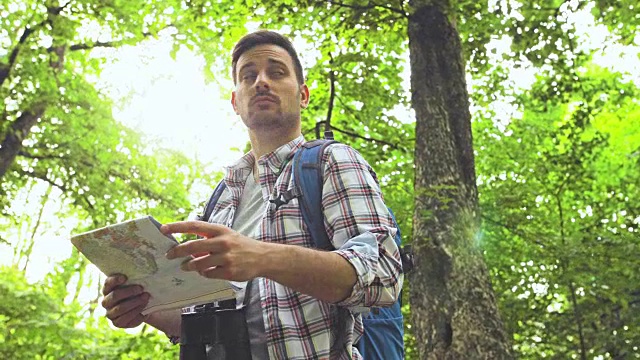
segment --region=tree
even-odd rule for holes
[[[88,79],[99,75],[104,57],[89,55],[92,49],[135,45],[147,38],[156,37],[162,30],[173,31],[176,52],[182,45],[191,48],[199,44],[208,43],[201,50],[218,44],[205,41],[217,32],[192,21],[199,9],[191,7],[191,11],[173,11],[182,8],[181,1],[159,1],[140,4],[109,1],[26,1],[10,1],[0,24],[0,30],[7,39],[0,54],[0,96],[3,100],[0,133],[0,205],[4,214],[18,191],[30,181],[46,182],[61,190],[64,196],[74,199],[75,204],[92,215],[97,226],[114,221],[118,215],[133,210],[159,206],[171,210],[173,220],[191,206],[186,200],[186,191],[172,192],[179,188],[185,189],[199,175],[198,165],[177,153],[146,145],[140,137],[114,120],[111,113],[111,104]],[[157,172],[169,164],[172,168],[166,172]],[[160,219],[169,214],[160,214],[163,210],[158,209]],[[220,16],[216,11],[207,16]],[[107,198],[110,205],[102,206]]]
[[[465,69],[459,35],[452,21],[451,5],[447,2],[421,2],[415,1],[408,25],[412,72],[412,105],[416,112],[416,154],[415,213],[413,242],[419,267],[411,279],[412,320],[418,342],[426,345],[418,351],[426,358],[449,359],[469,357],[502,359],[511,357],[510,343],[502,325],[486,268],[476,241],[480,228],[468,93],[466,89]]]
[[[598,67],[593,62],[604,45],[587,46],[589,34],[581,34],[579,27],[588,24],[592,33],[603,32],[601,24],[608,28],[607,44],[628,44],[637,34],[638,19],[628,16],[634,5],[628,2],[542,2],[513,7],[503,4],[485,12],[479,11],[475,21],[461,22],[466,43],[487,43],[483,34],[491,33],[497,39],[512,39],[510,51],[498,55],[499,61],[492,63],[487,52],[477,52],[477,45],[472,45],[469,67],[474,74],[488,73],[473,90],[472,99],[478,109],[474,121],[478,156],[484,226],[482,241],[508,330],[513,336],[516,351],[522,358],[559,357],[578,357],[584,359],[597,356],[622,358],[638,352],[633,347],[638,335],[627,324],[638,320],[637,282],[630,278],[625,269],[637,267],[638,244],[634,220],[639,212],[623,200],[635,195],[637,162],[633,155],[640,146],[632,123],[637,121],[637,86],[623,80],[623,76]],[[505,84],[509,67],[520,68],[535,67],[541,72],[533,86],[520,93]],[[524,114],[501,122],[490,105],[493,101],[508,101]]]
[[[637,274],[630,270],[639,267],[640,249],[635,222],[640,211],[637,205],[624,200],[638,197],[638,162],[633,156],[640,148],[640,134],[632,124],[638,121],[640,114],[636,100],[639,90],[637,86],[623,80],[622,76],[589,63],[590,58],[583,58],[585,71],[578,79],[560,79],[549,74],[540,75],[530,92],[516,99],[525,110],[521,119],[515,120],[504,129],[497,128],[484,117],[478,120],[477,131],[483,149],[479,152],[483,216],[486,225],[483,240],[496,289],[500,296],[508,330],[513,334],[517,351],[523,358],[607,356],[613,358],[625,358],[637,353],[638,332],[630,325],[640,320],[640,297]],[[564,94],[558,97],[550,84],[555,81]]]
[[[136,44],[175,24],[186,24],[182,29],[186,34],[176,39],[176,48],[195,45],[190,28],[189,14],[181,13],[171,17],[171,8],[180,6],[179,1],[138,4],[107,1],[54,1],[40,2],[11,1],[1,10],[0,93],[2,100],[0,131],[0,212],[1,242],[14,246],[14,268],[2,269],[4,282],[0,284],[4,307],[0,307],[0,357],[13,358],[55,357],[82,358],[127,356],[133,358],[147,358],[145,351],[159,353],[168,351],[165,339],[154,332],[143,331],[141,337],[125,339],[126,333],[111,330],[105,319],[95,320],[93,312],[99,299],[84,305],[67,289],[77,280],[76,289],[87,287],[85,260],[76,252],[41,284],[29,284],[17,270],[26,268],[37,237],[43,238],[42,228],[46,226],[54,234],[60,231],[60,224],[42,224],[40,215],[47,202],[56,202],[61,208],[59,223],[69,217],[77,217],[78,232],[137,215],[151,213],[161,221],[173,221],[184,217],[192,205],[188,199],[191,184],[198,179],[206,181],[217,174],[205,174],[201,164],[179,153],[145,141],[143,137],[114,120],[111,113],[111,103],[90,80],[99,74],[104,58],[90,54],[91,49]],[[39,201],[41,207],[32,214],[11,207],[22,195],[43,184],[48,188]],[[22,227],[28,229],[28,236],[20,236]],[[100,29],[100,35],[88,30],[92,27]],[[95,346],[96,339],[104,346]],[[99,285],[94,288],[99,295]]]

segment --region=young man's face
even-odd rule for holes
[[[300,120],[300,110],[308,105],[309,93],[306,85],[299,85],[292,59],[286,50],[276,45],[265,44],[249,49],[240,56],[236,65],[236,89],[232,94],[232,104],[236,113],[241,116],[242,120],[249,129],[256,131],[264,130],[268,132],[298,128]]]

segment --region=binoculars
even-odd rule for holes
[[[180,343],[180,360],[216,360],[220,359],[251,360],[250,345],[245,313],[245,308],[235,309],[235,299],[232,303],[212,306],[212,304],[197,306],[194,312],[182,314],[182,319]]]

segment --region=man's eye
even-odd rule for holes
[[[253,73],[246,73],[248,74],[244,74],[242,77],[243,80],[249,80],[254,78],[257,76]]]
[[[270,75],[273,76],[278,76],[276,77],[284,76],[284,70],[280,69],[273,69],[271,70],[270,71]]]

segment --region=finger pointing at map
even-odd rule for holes
[[[182,269],[186,271],[195,271],[204,277],[238,281],[246,281],[260,276],[260,268],[264,258],[263,243],[245,236],[225,226],[198,221],[185,221],[162,225],[161,230],[164,234],[187,233],[205,237],[204,239],[194,240],[177,245],[167,252],[166,257],[170,259],[190,256],[194,259],[182,263]]]
[[[232,230],[226,226],[199,221],[183,221],[161,225],[160,231],[167,235],[170,234],[180,233],[185,234],[193,234],[207,238],[222,234],[227,232],[231,232]]]

